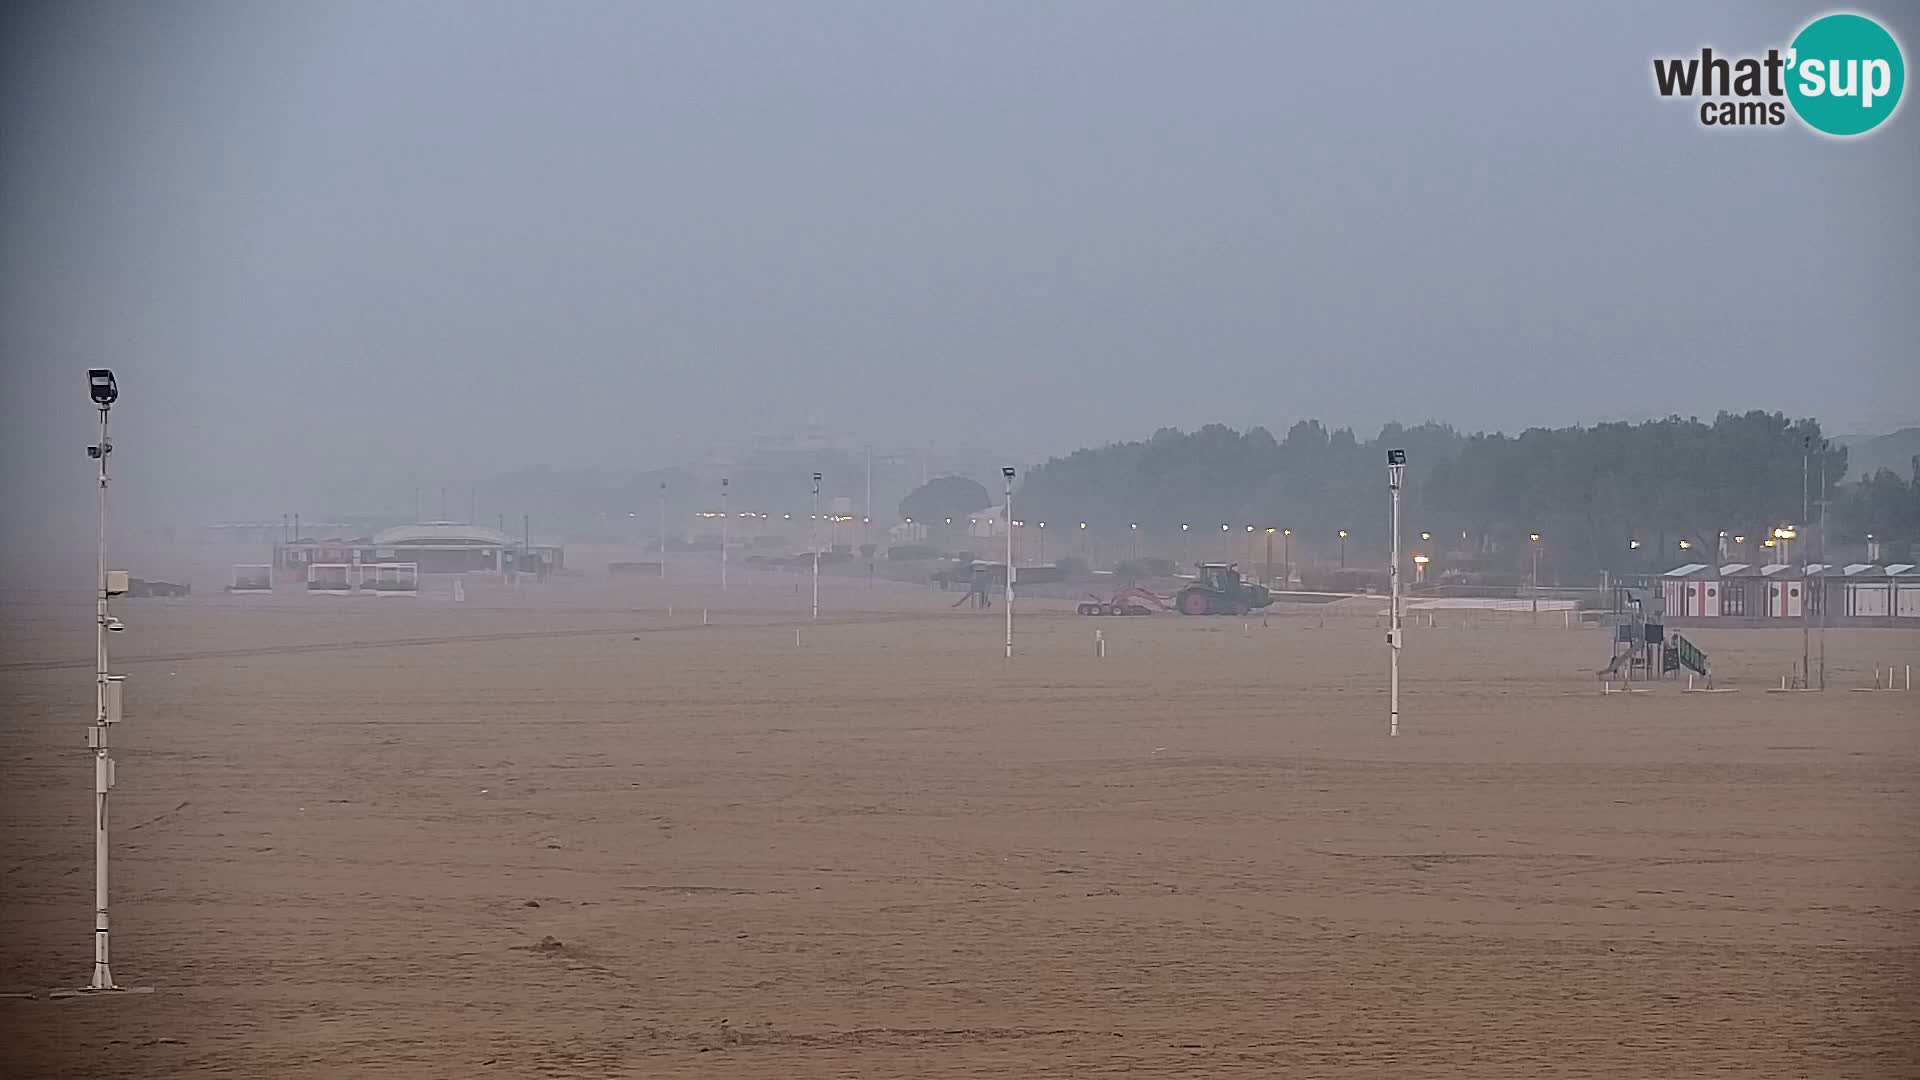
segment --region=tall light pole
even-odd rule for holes
[[[1818,526],[1818,548],[1823,564],[1827,561],[1826,534],[1826,519],[1829,494],[1827,487],[1827,457],[1828,443],[1823,439],[1819,481],[1821,496],[1820,504],[1821,508]],[[1820,669],[1819,688],[1825,690],[1827,607],[1829,597],[1823,581],[1821,582],[1818,595],[1820,606],[1820,624],[1819,649]]]
[[[1283,586],[1290,589],[1292,581],[1290,548],[1291,534],[1291,528],[1284,528],[1282,531],[1284,547],[1284,569]]]
[[[98,462],[98,550],[96,604],[96,710],[88,741],[95,758],[95,919],[94,962],[88,991],[118,990],[110,965],[109,892],[109,793],[114,784],[115,767],[109,752],[110,726],[121,719],[121,677],[108,674],[107,633],[121,629],[120,623],[109,614],[109,596],[125,589],[125,584],[111,581],[106,566],[107,491],[109,483],[108,458],[113,449],[108,432],[109,409],[118,396],[116,379],[110,369],[89,370],[90,394],[100,413],[100,441],[88,451]]]
[[[660,560],[660,577],[664,580],[667,575],[667,499],[668,485],[664,480],[659,487],[659,538]]]
[[[1006,570],[1005,618],[1006,624],[1005,656],[1010,660],[1013,654],[1013,616],[1015,596],[1015,570],[1013,556],[1013,509],[1012,504],[1015,467],[1007,466],[1002,469],[1005,484]]]
[[[1342,529],[1338,531],[1339,547],[1339,565],[1341,569],[1346,569],[1345,553],[1346,541],[1349,535],[1347,530]]]
[[[1129,523],[1130,534],[1129,557],[1129,561],[1137,561],[1138,557],[1138,532],[1139,526],[1137,522]]]
[[[722,525],[720,571],[720,585],[723,592],[727,590],[728,552],[728,543],[730,519],[729,504],[729,479],[722,476],[721,485]]]
[[[1397,736],[1399,716],[1399,662],[1402,643],[1400,585],[1400,499],[1406,456],[1404,449],[1389,449],[1387,453],[1388,475],[1391,498],[1391,559],[1389,575],[1390,589],[1390,628],[1388,638],[1390,654],[1390,736]],[[1346,532],[1341,530],[1343,553]]]
[[[1812,688],[1810,665],[1810,613],[1808,606],[1812,600],[1808,553],[1802,548],[1801,565],[1801,582],[1803,601],[1801,620],[1803,643],[1802,688]],[[1811,452],[1811,435],[1803,438],[1803,510],[1798,527],[1805,528],[1811,520],[1809,502],[1809,460]]]
[[[1046,550],[1045,546],[1046,540],[1046,521],[1038,521],[1039,535],[1039,542],[1038,562],[1044,565],[1046,562]]]
[[[1253,545],[1255,537],[1255,526],[1250,524],[1244,527],[1248,538],[1250,544],[1248,552],[1250,563],[1252,561],[1253,551]]]
[[[1533,618],[1537,623],[1538,607],[1538,570],[1540,551],[1541,534],[1537,532],[1531,532],[1529,536],[1531,548],[1531,557],[1532,566],[1530,578],[1531,614]]]
[[[1183,522],[1180,527],[1182,534],[1182,563],[1191,563],[1190,532],[1190,523]]]
[[[1267,527],[1265,531],[1265,557],[1263,569],[1263,576],[1268,582],[1272,582],[1272,555],[1273,537],[1276,531],[1274,527]]]
[[[819,612],[819,567],[820,553],[818,541],[819,502],[822,474],[815,471],[812,475],[813,516],[810,530],[813,553],[812,566],[812,609],[811,618],[817,619]]]

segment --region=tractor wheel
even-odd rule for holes
[[[1098,605],[1087,603],[1082,603],[1077,606],[1077,613],[1082,616],[1095,615],[1099,614],[1099,610]]]
[[[1123,614],[1121,607],[1117,604],[1108,604],[1105,613],[1110,616],[1118,616]]]
[[[1206,594],[1196,591],[1192,591],[1181,596],[1179,604],[1180,610],[1183,614],[1196,616],[1210,614],[1210,608],[1209,599]]]

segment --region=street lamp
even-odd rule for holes
[[[1532,567],[1530,580],[1531,610],[1532,615],[1537,619],[1538,609],[1538,569],[1541,534],[1537,532],[1530,532],[1529,536],[1532,556]]]
[[[1290,588],[1292,582],[1290,548],[1291,528],[1284,528],[1282,532],[1284,547],[1284,568],[1283,585]]]
[[[817,620],[819,612],[819,575],[820,555],[818,527],[820,494],[822,474],[816,471],[812,475],[813,521],[810,524],[810,545],[813,549],[812,568],[812,607],[811,618]]]
[[[1399,658],[1402,642],[1400,588],[1400,496],[1407,457],[1403,449],[1389,449],[1386,454],[1391,503],[1390,588],[1390,626],[1388,640],[1390,655],[1390,736],[1397,736],[1399,711]],[[1343,550],[1345,533],[1342,529]]]
[[[1137,522],[1129,524],[1130,534],[1130,549],[1129,560],[1137,560],[1138,556],[1138,539],[1137,534],[1139,526]]]
[[[1190,543],[1189,536],[1190,523],[1183,522],[1180,527],[1182,534],[1182,563],[1190,563],[1191,559]]]
[[[1338,531],[1339,545],[1339,565],[1342,570],[1346,567],[1345,556],[1346,541],[1349,535],[1347,530],[1342,529]]]
[[[1009,466],[1002,469],[1005,486],[1005,515],[1007,523],[1006,552],[1006,578],[1005,613],[1006,625],[1005,654],[1009,661],[1013,654],[1013,614],[1015,595],[1015,574],[1013,554],[1013,485],[1016,472],[1014,467]]]
[[[721,523],[722,529],[720,571],[720,583],[722,592],[726,591],[728,582],[728,540],[730,516],[728,510],[729,478],[721,477]]]
[[[1263,576],[1268,582],[1272,582],[1272,550],[1273,538],[1276,531],[1275,527],[1266,527],[1265,532],[1265,558],[1263,570]]]

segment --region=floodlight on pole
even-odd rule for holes
[[[1390,592],[1390,626],[1388,638],[1390,657],[1390,736],[1397,736],[1399,719],[1399,662],[1402,645],[1401,612],[1400,525],[1400,498],[1407,456],[1403,449],[1388,449],[1387,454],[1388,479],[1391,496],[1391,559],[1389,576]],[[1341,530],[1344,547],[1345,530]]]
[[[721,477],[721,523],[722,527],[720,561],[720,585],[722,592],[726,591],[728,583],[728,546],[730,515],[729,510],[729,478]]]
[[[819,577],[820,555],[818,528],[819,508],[822,474],[815,471],[812,475],[813,516],[810,526],[810,545],[813,549],[812,568],[812,605],[811,618],[817,620],[819,612]]]
[[[1005,499],[1004,508],[1006,524],[1006,576],[1005,615],[1006,625],[1005,656],[1010,660],[1013,654],[1013,617],[1015,598],[1015,569],[1013,555],[1013,484],[1016,471],[1014,467],[1007,466],[1002,469],[1005,486]]]
[[[660,561],[660,577],[664,580],[667,575],[667,503],[668,485],[663,480],[659,487],[659,539]]]

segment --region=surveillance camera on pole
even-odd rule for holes
[[[1005,486],[1006,555],[1006,585],[1005,606],[1006,630],[1005,655],[1010,660],[1013,653],[1013,614],[1015,591],[1015,572],[1013,556],[1013,512],[1012,508],[1013,484],[1016,471],[1014,467],[1008,466],[1002,469]]]
[[[1390,588],[1390,628],[1388,638],[1390,653],[1390,736],[1397,736],[1399,716],[1399,661],[1402,644],[1400,584],[1400,499],[1407,453],[1402,449],[1388,449],[1387,454],[1388,479],[1391,495],[1391,559],[1389,576]]]
[[[118,399],[117,381],[110,369],[91,369],[88,373],[90,398],[100,411],[100,442],[88,447],[89,457],[99,463],[97,478],[98,527],[96,597],[96,706],[87,741],[94,757],[95,920],[94,959],[90,984],[78,990],[56,992],[57,996],[122,991],[111,971],[109,913],[109,794],[115,779],[115,766],[110,754],[110,726],[121,721],[123,676],[108,673],[107,635],[124,631],[124,625],[109,612],[109,598],[128,592],[127,571],[108,571],[106,561],[106,524],[109,457],[113,450],[108,425],[110,408]]]

